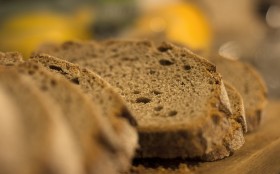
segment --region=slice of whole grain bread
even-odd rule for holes
[[[109,123],[110,123],[118,138],[115,142],[119,142],[121,145],[120,154],[118,160],[121,164],[124,171],[130,168],[130,162],[134,155],[137,144],[138,137],[136,131],[134,127],[136,124],[135,119],[131,116],[130,112],[121,97],[115,92],[111,86],[97,75],[87,69],[79,67],[79,66],[63,60],[50,56],[42,54],[33,55],[33,57],[29,60],[31,61],[40,63],[56,74],[61,75],[80,87],[84,93],[91,97],[93,102],[101,108],[101,113],[107,121]]]
[[[228,82],[225,82],[225,87],[228,95],[232,110],[232,114],[230,122],[232,127],[233,127],[231,134],[229,134],[229,136],[224,139],[224,145],[219,148],[217,148],[217,150],[213,152],[216,156],[220,156],[222,157],[225,152],[229,149],[230,149],[231,154],[232,153],[240,148],[240,145],[244,145],[245,141],[243,134],[247,132],[247,128],[245,115],[244,108],[243,100],[241,96],[235,88],[231,86]],[[229,148],[227,149],[223,148],[225,147]],[[211,158],[208,160],[212,160]],[[207,157],[208,156],[204,157],[207,158]]]
[[[111,129],[111,125],[102,117],[99,110],[88,97],[84,95],[82,91],[77,87],[65,79],[56,75],[56,74],[50,72],[41,65],[30,61],[24,63],[17,66],[17,70],[22,74],[31,78],[38,89],[55,100],[57,104],[61,109],[68,124],[69,124],[78,144],[83,157],[83,163],[87,172],[94,174],[103,173],[116,173],[123,168],[122,167],[119,161],[119,151],[121,145],[117,143],[118,138]]]
[[[265,84],[260,75],[253,67],[247,64],[235,60],[231,60],[223,57],[219,55],[215,55],[208,59],[217,65],[217,71],[221,73],[224,79],[233,85],[239,92],[242,96],[244,100],[245,110],[248,129],[249,132],[255,130],[260,125],[263,111],[267,102],[267,90]]]
[[[237,144],[239,149],[244,143],[238,140],[243,138],[241,126],[237,126],[232,124],[242,125],[236,121],[231,113],[230,105],[227,94],[220,76],[216,71],[216,67],[206,60],[197,56],[185,49],[176,47],[166,42],[157,48],[147,41],[105,41],[99,45],[91,42],[85,43],[68,42],[59,47],[47,48],[42,49],[38,52],[43,52],[63,58],[86,67],[96,72],[115,87],[118,93],[122,95],[130,107],[134,114],[138,123],[138,128],[140,139],[139,143],[141,147],[137,157],[148,157],[173,158],[177,157],[200,158],[204,160],[214,160],[223,158],[229,155],[234,150],[230,144]],[[233,132],[241,132],[238,134],[233,134]]]
[[[246,116],[243,99],[241,95],[236,89],[235,87],[228,82],[226,80],[224,83],[228,94],[231,105],[231,107],[233,111],[234,119],[241,124],[243,131],[243,132],[247,132],[247,127]]]
[[[137,141],[137,135],[135,130],[128,124],[126,118],[130,121],[131,124],[135,124],[135,122],[121,99],[111,88],[107,83],[94,74],[88,71],[83,71],[82,74],[83,78],[82,83],[85,83],[82,89],[87,90],[94,101],[90,101],[90,105],[98,105],[93,107],[98,111],[101,106],[102,115],[113,117],[105,123],[95,123],[101,127],[113,127],[114,130],[109,133],[111,137],[105,137],[101,138],[103,143],[107,146],[107,150],[111,151],[115,149],[114,153],[111,153],[112,158],[107,160],[111,165],[115,165],[110,162],[119,164],[113,167],[107,167],[103,163],[104,168],[99,165],[100,169],[95,166],[93,171],[100,172],[111,173],[110,170],[116,167],[121,171],[125,171],[129,169],[131,159],[134,155]],[[58,73],[51,73],[46,71],[48,70],[36,63],[31,60],[18,66],[21,73],[32,77],[36,84],[41,87],[42,90],[47,93],[51,91],[51,96],[55,95],[58,89],[49,89],[46,87],[50,84],[58,85],[61,89],[65,89],[71,96],[71,93],[81,93],[77,87],[70,87],[64,83],[70,84],[68,81],[59,77],[54,77]],[[59,99],[59,94],[55,98],[58,103],[57,105],[61,106],[64,110],[65,115],[75,116],[75,114],[80,114],[79,111],[74,109],[80,106],[83,102],[78,103],[77,105],[69,110],[66,102]],[[75,71],[75,66],[70,65],[66,65],[75,72],[75,73],[69,73],[69,75],[73,74],[74,77],[66,76],[73,79],[70,81],[76,84],[79,76],[75,74],[80,71]],[[14,65],[21,63],[23,61],[14,61]],[[2,59],[0,64],[5,65],[5,59]],[[99,164],[105,162],[100,157]],[[84,119],[85,120],[89,121],[88,125],[92,119]],[[80,95],[80,100],[85,100]],[[106,102],[100,105],[98,102]],[[98,118],[103,120],[108,118]],[[96,125],[91,125],[98,129]],[[87,114],[88,117],[92,111]],[[125,117],[125,119],[116,117]],[[83,121],[84,117],[79,120]],[[92,162],[88,161],[89,165]],[[20,60],[19,58],[14,60]],[[90,130],[87,134],[90,134]],[[94,92],[90,92],[94,90]]]
[[[176,159],[163,160],[156,158],[158,159],[142,159],[134,161],[134,163],[132,167],[130,172],[127,172],[127,174],[144,174],[148,173],[159,174],[169,174],[175,173],[173,174],[190,173],[195,173],[195,171],[192,171],[187,165],[193,163],[193,161],[188,163],[184,160]],[[243,132],[246,132],[246,126],[245,115],[243,101],[241,96],[235,88],[227,82],[225,82],[225,86],[229,97],[232,108],[233,114],[233,118],[238,122],[242,121],[241,122],[245,121],[245,122],[240,125],[233,122],[232,123],[235,127],[236,125],[236,130],[232,135],[238,134],[234,137],[240,138],[232,142],[238,142],[237,147],[235,143],[230,144],[227,146],[231,146],[231,149],[238,149],[238,144],[240,143],[244,143],[244,139],[242,135],[237,135],[241,133],[240,129],[243,129]],[[219,151],[214,152],[219,154]]]
[[[35,88],[32,80],[23,76],[16,71],[2,67],[0,71],[0,84],[1,88],[14,104],[16,108],[14,112],[18,111],[19,115],[15,115],[16,118],[19,125],[20,133],[15,135],[16,132],[9,132],[15,136],[19,136],[19,144],[21,147],[16,159],[22,161],[23,165],[22,167],[15,164],[11,165],[15,169],[19,167],[21,173],[49,173],[60,174],[69,173],[73,174],[78,172],[83,173],[81,165],[80,157],[75,146],[75,142],[69,129],[62,118],[62,114],[58,107],[53,104],[52,100]]]
[[[231,83],[239,92],[242,96],[244,100],[245,109],[248,131],[249,132],[253,131],[258,128],[261,122],[261,118],[265,107],[267,102],[267,90],[266,86],[259,73],[251,66],[242,62],[233,60],[226,59],[222,56],[214,54],[215,55],[210,56],[209,60],[217,65],[218,72],[220,72],[225,80]],[[94,50],[99,45],[93,42],[89,44],[81,46],[81,44],[74,42],[67,42],[59,47],[53,45],[49,45],[45,47],[40,48],[38,51],[52,54],[61,57],[66,60],[78,63],[80,60],[84,60],[90,57],[95,57],[98,55],[95,53],[91,53],[91,55],[87,55],[83,56],[80,52],[88,53],[90,48]],[[72,48],[76,48],[68,52],[67,50]]]
[[[12,101],[10,97],[0,85],[0,107],[1,105],[0,114],[0,165],[1,173],[13,174],[14,173],[21,173],[23,170],[25,165],[24,162],[24,153],[23,155],[24,150],[23,146],[24,142],[23,137],[21,134],[22,130],[19,120],[20,113],[14,101]]]

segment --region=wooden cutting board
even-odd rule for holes
[[[246,142],[245,145],[231,156],[225,159],[213,162],[194,162],[178,160],[170,161],[147,161],[137,162],[144,166],[136,167],[132,170],[133,174],[185,174],[193,173],[202,174],[218,174],[222,173],[231,174],[280,174],[280,100],[278,101],[269,101],[269,102],[265,110],[262,124],[259,129],[252,133],[248,134],[245,138]]]

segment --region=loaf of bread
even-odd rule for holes
[[[185,158],[205,161],[212,161],[224,158],[232,154],[242,146],[245,142],[244,134],[248,131],[253,131],[259,126],[262,112],[266,103],[266,88],[258,73],[250,66],[237,61],[232,61],[219,56],[213,56],[208,60],[196,55],[184,47],[165,42],[156,46],[150,41],[109,40],[101,42],[67,42],[59,46],[51,45],[41,48],[34,53],[29,60],[23,60],[21,54],[16,52],[0,53],[0,103],[2,107],[0,111],[0,173],[12,174],[17,173],[29,174],[34,173],[73,174],[97,174],[101,173],[112,174],[125,173],[129,172],[142,174],[147,173],[193,173],[183,161]],[[179,159],[181,165],[177,165],[176,169],[160,166],[149,167],[138,163],[131,167],[131,162],[134,157],[139,161],[156,159],[169,161]]]
[[[138,153],[138,157],[146,157],[174,158],[179,157],[198,158],[209,161],[223,158],[230,155],[233,151],[241,147],[244,142],[242,129],[244,121],[237,121],[231,111],[229,100],[222,80],[220,76],[216,71],[216,67],[204,59],[197,56],[185,49],[176,47],[170,44],[164,43],[156,49],[150,42],[144,41],[106,41],[100,44],[90,42],[86,43],[68,42],[58,47],[40,49],[40,52],[44,52],[72,62],[77,63],[96,72],[115,87],[118,93],[122,95],[134,114],[138,123],[140,149]],[[233,147],[229,144],[235,144]]]

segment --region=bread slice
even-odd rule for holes
[[[225,86],[230,102],[233,113],[233,116],[236,121],[237,122],[241,124],[244,133],[248,132],[247,131],[247,126],[245,110],[244,105],[243,99],[239,92],[237,91],[235,87],[228,82],[226,81],[224,82]]]
[[[4,89],[0,85],[0,107],[1,105],[0,114],[0,165],[1,173],[21,173],[25,167],[23,155],[24,150],[23,146],[24,142],[22,134],[22,129],[19,120],[20,113],[15,103],[11,99]]]
[[[140,149],[137,157],[148,157],[173,158],[177,157],[200,158],[206,160],[214,160],[223,158],[229,155],[233,149],[229,146],[235,139],[232,133],[236,128],[231,122],[235,122],[231,112],[227,94],[220,76],[216,71],[216,67],[206,60],[195,55],[186,49],[178,48],[170,44],[166,43],[156,48],[150,42],[144,41],[106,41],[99,45],[91,42],[83,43],[68,42],[59,47],[45,49],[39,51],[48,53],[84,66],[96,72],[115,87],[118,93],[122,95],[132,110],[136,117],[140,139]],[[235,142],[241,147],[243,143]]]
[[[50,72],[39,64],[29,61],[17,66],[20,73],[25,75],[31,77],[34,82],[36,87],[54,99],[62,110],[65,117],[79,143],[79,147],[84,157],[84,162],[86,169],[90,173],[117,173],[122,167],[118,159],[121,146],[118,142],[118,137],[116,137],[109,123],[100,114],[99,110],[88,97],[84,95],[80,89],[65,79]]]
[[[73,174],[79,172],[83,173],[81,166],[81,162],[75,146],[75,142],[67,126],[62,119],[62,114],[58,108],[52,104],[48,97],[44,95],[34,87],[34,85],[30,79],[24,77],[15,71],[1,68],[0,75],[0,87],[14,104],[16,110],[10,110],[10,112],[18,112],[18,114],[13,116],[15,120],[20,126],[18,127],[19,133],[15,132],[10,132],[11,135],[16,137],[19,136],[19,141],[20,149],[16,159],[22,162],[23,166],[17,166],[16,162],[12,165],[13,170],[17,168],[21,170],[20,173],[49,173],[49,172],[57,174],[71,173]]]
[[[21,54],[17,52],[8,52],[6,53],[0,52],[0,65],[10,66],[18,64],[23,62],[23,58]]]
[[[258,128],[259,124],[260,126],[263,111],[267,102],[267,90],[265,84],[260,75],[253,67],[247,64],[243,63],[239,61],[231,60],[218,55],[213,55],[210,59],[217,67],[217,71],[221,73],[224,79],[233,85],[239,92],[242,96],[244,100],[245,109],[248,131],[250,132]]]
[[[232,132],[233,133],[229,134],[230,136],[225,139],[224,140],[225,147],[230,147],[227,149],[231,149],[231,153],[233,153],[240,148],[240,145],[244,145],[245,141],[243,134],[247,132],[247,128],[245,115],[244,108],[243,100],[241,96],[236,89],[227,82],[225,82],[225,86],[229,99],[232,110],[232,114],[230,122],[232,127],[233,127]],[[214,152],[216,155],[219,154],[223,154],[225,149],[223,147]]]
[[[148,173],[159,174],[167,174],[171,173],[177,174],[186,173],[196,173],[190,169],[187,164],[191,164],[191,162],[186,162],[185,160],[175,159],[168,160],[156,159],[141,159],[139,160],[135,160],[130,172],[127,172],[127,174],[144,174]],[[230,101],[234,117],[237,122],[244,121],[245,119],[245,115],[243,101],[241,96],[233,86],[226,82],[225,81],[225,85]],[[243,132],[246,132],[246,123],[242,123],[243,127],[241,128],[241,125],[234,122],[231,123],[236,126],[236,130],[233,134],[237,140],[233,141],[234,142],[244,143],[244,138],[240,130],[241,129],[243,128]],[[236,144],[229,144],[230,147],[231,145],[231,149],[238,149],[238,145],[236,148]]]
[[[114,142],[119,142],[121,145],[120,153],[118,159],[118,160],[122,165],[123,170],[127,170],[130,166],[130,162],[134,155],[137,144],[138,138],[135,127],[136,123],[134,118],[131,114],[121,97],[113,90],[111,86],[97,75],[87,69],[79,67],[79,66],[63,60],[50,56],[42,54],[38,54],[40,55],[35,55],[29,60],[35,62],[39,62],[53,72],[57,74],[61,75],[80,87],[84,93],[91,97],[94,103],[101,108],[101,113],[108,121],[111,125],[115,132],[118,139]]]
[[[128,121],[121,118],[116,118],[116,116],[121,116],[129,118],[130,122],[136,124],[123,102],[117,94],[102,80],[89,72],[85,71],[82,75],[87,77],[83,80],[91,80],[91,77],[95,78],[96,82],[89,82],[85,82],[87,86],[85,86],[89,92],[92,96],[94,102],[89,102],[94,105],[98,100],[102,100],[101,102],[108,101],[106,100],[110,101],[101,105],[102,109],[102,115],[108,115],[112,117],[110,121],[114,124],[114,130],[116,130],[118,134],[112,137],[118,137],[116,138],[111,138],[105,137],[103,141],[111,140],[112,141],[106,144],[111,145],[116,150],[113,159],[117,160],[113,163],[120,163],[116,166],[120,169],[117,170],[127,170],[130,166],[130,162],[132,157],[133,157],[137,142],[137,136],[136,131],[126,122]],[[48,80],[55,81],[49,77],[53,74],[45,71],[41,66],[40,70],[34,69],[37,65],[30,62],[19,66],[22,72],[29,75],[39,81],[35,82],[44,88],[45,88],[43,83]],[[63,108],[65,109],[66,115],[68,115],[75,116],[79,110],[75,108],[79,107],[80,103],[74,108],[69,109],[68,108],[67,103],[64,102]],[[66,88],[69,93],[73,93],[72,89],[76,87],[69,88],[66,84],[66,86],[61,84],[63,82],[59,82],[59,85],[62,88]],[[70,80],[76,84],[77,77],[76,76]],[[56,81],[63,81],[69,83],[65,80],[60,78]],[[104,167],[104,169],[110,169],[113,167]],[[41,73],[42,77],[38,77],[38,73]],[[90,92],[93,88],[94,86],[95,92]],[[117,145],[117,148],[115,141],[122,145]],[[73,113],[70,109],[76,110]],[[0,61],[0,65],[5,63]],[[107,122],[105,125],[110,126]],[[36,76],[32,74],[36,72]],[[108,148],[112,151],[112,147]],[[105,173],[113,173],[108,171]],[[91,85],[96,83],[98,85]],[[57,104],[61,106],[61,103]],[[21,62],[18,61],[17,64]],[[108,161],[113,161],[109,159]],[[97,104],[98,106],[101,104]],[[98,172],[102,172],[101,170]],[[56,92],[59,93],[59,91]]]

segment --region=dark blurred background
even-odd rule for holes
[[[157,41],[168,40],[188,47],[194,51],[206,56],[216,52],[223,54],[232,59],[239,59],[255,66],[261,73],[267,83],[269,90],[269,94],[271,98],[280,98],[280,73],[280,1],[274,0],[161,0],[51,0],[0,0],[0,51],[21,51],[25,57],[28,57],[33,50],[43,44],[58,44],[68,40],[97,40],[109,38],[148,38]]]

